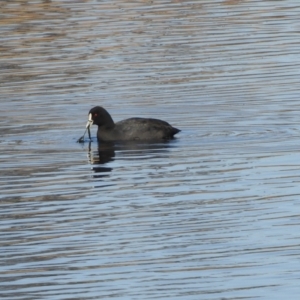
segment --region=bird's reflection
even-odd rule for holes
[[[90,162],[92,165],[97,164],[104,164],[109,162],[112,161],[115,156],[114,144],[112,143],[98,143],[98,147],[96,151],[92,151],[91,146],[92,143],[90,141],[88,149],[89,153],[89,158]]]
[[[92,166],[92,170],[96,173],[93,177],[96,178],[108,177],[110,172],[114,169],[103,165],[115,160],[116,151],[120,157],[124,159],[150,159],[150,157],[160,157],[163,159],[165,159],[170,147],[172,147],[172,143],[168,142],[160,143],[146,143],[126,142],[127,143],[102,142],[97,144],[97,150],[92,150],[92,143],[90,140],[88,147],[88,157],[90,162]]]
[[[100,178],[110,176],[106,173],[112,172],[112,168],[102,166],[108,162],[112,161],[115,155],[115,150],[114,152],[113,144],[108,144],[98,143],[98,148],[96,151],[92,151],[91,146],[91,141],[89,142],[88,151],[88,157],[90,162],[92,166],[92,170],[96,173],[98,173],[93,176],[95,178]]]

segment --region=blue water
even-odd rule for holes
[[[300,189],[299,81],[298,20],[300,7],[296,1],[140,1],[129,3],[125,1],[21,1],[3,1],[0,7],[0,100],[0,206],[0,298],[12,300],[55,299],[198,299],[299,299]],[[96,141],[96,128],[92,128],[93,142],[75,143],[84,132],[88,112],[95,104],[104,106],[116,121],[135,116],[160,118],[181,129],[176,139],[167,143],[122,145],[107,148]]]

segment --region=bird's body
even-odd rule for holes
[[[98,106],[97,106],[90,110],[89,115],[89,120],[87,126],[88,127],[93,124],[98,126],[97,138],[100,141],[106,142],[111,141],[151,141],[167,140],[173,138],[174,135],[180,131],[179,129],[173,127],[168,123],[164,121],[158,119],[148,118],[131,118],[115,123],[109,113],[103,108]]]

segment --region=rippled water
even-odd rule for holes
[[[1,207],[0,244],[0,299],[31,299],[298,299],[300,270],[300,199],[299,76],[299,2],[290,0],[284,1],[175,1],[26,1],[17,0],[0,2],[0,163],[0,203]],[[96,105],[104,106],[116,121],[132,116],[155,117],[165,120],[182,130],[175,139],[167,143],[105,146],[96,143],[96,128],[92,129],[93,142],[81,144],[75,142],[83,133],[89,109]]]

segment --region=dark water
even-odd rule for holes
[[[0,2],[0,179],[0,246],[0,299],[42,299],[298,299],[300,291],[300,168],[299,31],[300,4],[296,1],[174,1],[19,1]],[[83,134],[89,109],[96,105],[105,106],[116,121],[133,116],[162,118],[182,130],[177,139],[167,143],[132,145],[117,145],[113,148],[99,147],[95,141],[96,127],[92,132],[94,139],[92,143],[77,144],[76,140]]]

